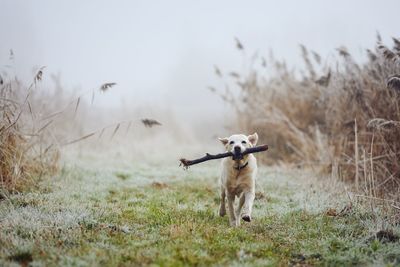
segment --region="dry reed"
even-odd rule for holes
[[[375,198],[382,196],[400,201],[400,85],[400,41],[394,37],[394,48],[389,48],[382,44],[380,35],[375,49],[367,50],[367,62],[357,63],[345,47],[337,48],[339,57],[335,63],[324,62],[316,52],[310,53],[305,46],[301,46],[301,53],[306,67],[300,74],[288,68],[285,62],[274,59],[272,54],[269,59],[258,58],[259,65],[251,64],[239,75],[231,76],[230,89],[222,93],[217,90],[224,100],[231,104],[237,112],[237,128],[246,132],[258,131],[261,139],[266,141],[271,147],[270,153],[263,160],[268,163],[284,162],[310,166],[326,173],[335,174],[341,179],[355,183],[365,194]]]
[[[37,113],[34,112],[32,105],[38,84],[42,80],[44,66],[37,71],[32,84],[26,89],[15,79],[3,81],[0,87],[0,188],[3,192],[13,192],[37,185],[37,180],[46,175],[54,173],[58,168],[57,161],[58,163],[59,152],[58,148],[50,142],[49,132],[47,130],[53,122],[53,120],[48,120],[42,121]]]

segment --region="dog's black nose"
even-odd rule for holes
[[[235,153],[241,152],[241,148],[239,146],[235,146],[234,149]]]

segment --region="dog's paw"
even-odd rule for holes
[[[236,220],[231,222],[230,223],[231,228],[232,227],[236,227],[240,226],[240,222],[239,224]]]
[[[243,214],[242,219],[247,222],[251,222],[251,218],[250,215],[244,215]]]
[[[219,215],[222,217],[226,215],[226,210],[222,208],[219,210]]]
[[[236,220],[236,226],[239,227],[241,223],[240,221],[240,217],[239,216]]]

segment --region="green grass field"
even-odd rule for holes
[[[336,266],[361,265],[400,265],[400,241],[373,238],[380,226],[379,220],[368,210],[355,202],[352,209],[339,216],[327,216],[334,211],[339,211],[350,203],[341,183],[328,182],[322,184],[303,172],[288,171],[262,167],[259,172],[256,198],[252,223],[244,223],[238,228],[229,228],[228,217],[218,217],[218,163],[212,163],[194,166],[186,172],[176,166],[135,164],[122,164],[115,168],[99,168],[102,164],[91,167],[82,163],[78,165],[66,164],[59,175],[48,182],[43,182],[40,191],[8,196],[0,202],[0,266],[30,265],[35,266],[126,266],[143,265],[166,266],[208,265],[229,266],[322,265]],[[399,234],[400,228],[392,229],[395,235]]]

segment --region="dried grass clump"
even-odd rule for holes
[[[109,148],[111,141],[116,142],[118,138],[124,140],[130,129],[137,124],[141,124],[149,128],[162,125],[159,121],[152,119],[132,119],[133,116],[126,115],[127,110],[121,109],[112,110],[94,106],[95,99],[97,94],[105,94],[115,86],[115,82],[104,83],[97,87],[81,92],[71,91],[67,92],[62,86],[60,75],[50,75],[54,85],[47,89],[41,82],[44,78],[44,66],[36,71],[31,86],[25,86],[15,77],[9,76],[6,67],[0,77],[0,199],[10,192],[17,192],[30,189],[36,186],[41,178],[54,174],[58,169],[60,153],[68,146],[86,141],[87,145],[85,148],[92,149],[102,147]],[[115,122],[115,118],[122,116],[129,119]],[[120,134],[122,129],[125,134]],[[93,142],[87,142],[90,138]],[[147,131],[146,135],[151,137]]]
[[[38,70],[33,82],[28,89],[24,88],[17,79],[8,80],[4,77],[0,86],[0,190],[11,192],[19,191],[36,185],[39,179],[46,175],[52,174],[57,170],[59,154],[58,148],[52,143],[47,128],[52,124],[51,120],[43,120],[33,111],[35,95],[40,96],[36,91],[38,83],[42,80],[43,68]]]
[[[268,59],[253,57],[242,75],[231,75],[234,88],[239,88],[238,92],[229,88],[221,96],[237,110],[238,128],[247,132],[257,131],[263,140],[267,141],[271,148],[270,153],[263,160],[268,163],[284,162],[317,167],[322,171],[331,173],[355,184],[358,189],[373,197],[383,196],[399,200],[400,180],[400,75],[400,41],[394,38],[394,48],[389,48],[382,44],[378,36],[378,43],[375,49],[366,51],[368,60],[360,64],[355,61],[344,46],[337,49],[340,58],[335,62],[323,62],[318,54],[301,45],[302,58],[305,64],[304,70],[299,73],[289,69],[284,62],[277,60],[271,55]]]

